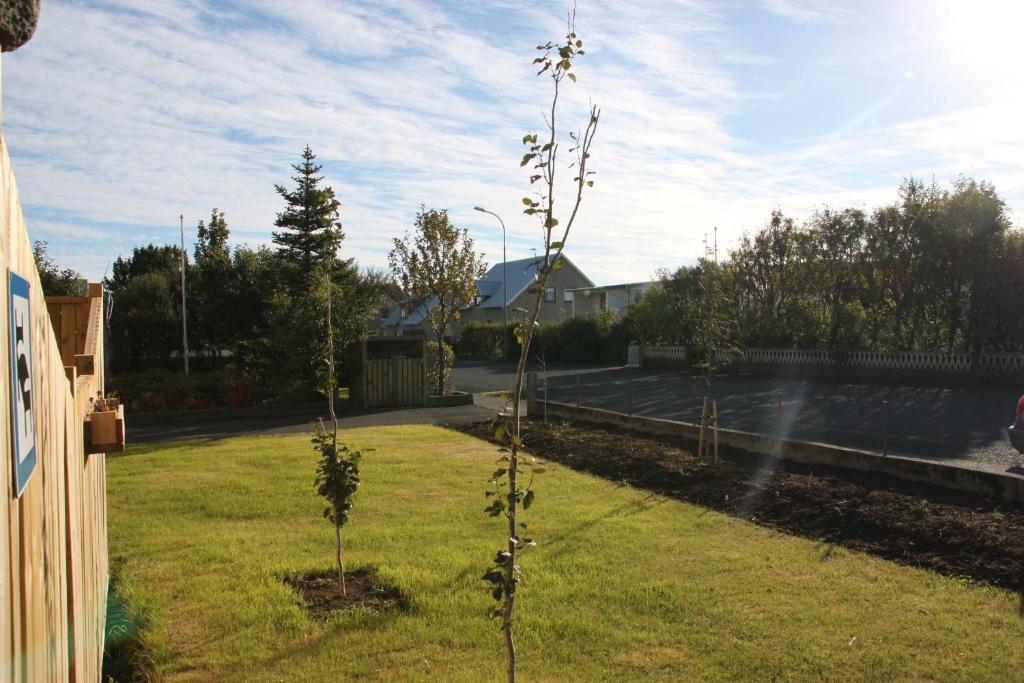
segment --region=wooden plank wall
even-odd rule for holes
[[[0,133],[0,255],[5,265],[30,282],[34,411],[36,420],[38,463],[21,497],[14,497],[11,442],[8,283],[6,271],[0,279],[3,299],[0,318],[0,403],[5,414],[0,419],[0,497],[0,574],[0,681],[100,681],[108,575],[106,521],[105,455],[84,455],[82,430],[89,397],[103,390],[102,290],[97,284],[77,307],[70,330],[55,334],[35,266],[5,140]],[[73,343],[96,355],[91,374],[66,373],[61,347]]]
[[[425,366],[422,358],[386,358],[364,360],[365,389],[364,406],[368,408],[418,406],[422,405],[425,392]]]

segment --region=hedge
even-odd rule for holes
[[[627,347],[630,341],[625,323],[611,312],[578,316],[555,323],[542,323],[531,345],[531,356],[538,360],[583,363],[617,363],[625,361]],[[503,348],[509,349],[508,361],[518,359],[519,346],[514,337],[514,324],[506,328],[500,323],[469,322],[464,327],[458,345],[458,356],[464,359],[494,360],[503,358]],[[503,334],[508,341],[507,347],[503,345]]]

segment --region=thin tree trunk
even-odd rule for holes
[[[338,428],[338,421],[334,407],[335,379],[334,350],[332,315],[332,296],[330,274],[329,270],[325,275],[326,293],[327,297],[328,365],[327,391],[328,403],[328,412],[333,424],[332,445],[334,456],[337,457]],[[341,528],[336,520],[335,524],[337,545],[337,560],[339,580],[343,593],[347,597],[342,551]],[[338,519],[338,512],[335,508],[335,520]]]
[[[339,581],[342,588],[343,596],[347,597],[347,592],[343,557],[341,527],[337,524],[335,525],[336,535],[336,557],[338,568]]]

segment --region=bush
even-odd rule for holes
[[[108,392],[117,394],[128,410],[134,412],[152,412],[208,408],[222,406],[241,406],[255,404],[259,398],[258,386],[249,377],[231,368],[221,370],[191,373],[187,377],[180,371],[156,369],[110,377],[107,383]]]
[[[428,395],[433,395],[438,385],[438,370],[437,366],[438,358],[438,343],[435,341],[427,341],[425,351],[425,360],[427,372],[427,391]],[[442,341],[444,350],[445,372],[444,381],[445,393],[452,391],[452,367],[454,362],[455,354],[452,346]]]

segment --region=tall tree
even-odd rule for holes
[[[451,224],[446,210],[428,210],[421,206],[415,220],[415,232],[393,240],[394,246],[389,255],[389,264],[407,299],[407,306],[424,309],[431,329],[440,347],[437,355],[438,371],[438,395],[443,394],[446,364],[443,343],[452,323],[460,318],[462,310],[473,303],[476,293],[476,282],[487,270],[481,254],[474,252],[474,243],[465,229],[461,230]]]
[[[208,224],[200,220],[197,227],[198,238],[194,251],[194,274],[190,282],[189,290],[195,333],[200,349],[210,351],[216,363],[219,359],[221,351],[231,344],[231,314],[235,304],[231,297],[232,265],[230,250],[228,246],[229,229],[223,212],[213,208]]]
[[[292,178],[296,188],[290,190],[280,184],[274,187],[287,204],[285,210],[278,214],[275,225],[282,230],[273,232],[273,242],[278,245],[278,252],[293,268],[292,278],[293,291],[308,289],[313,283],[315,266],[329,256],[333,257],[341,245],[344,235],[339,217],[340,204],[331,186],[321,186],[324,177],[318,175],[322,167],[315,163],[316,156],[307,145],[303,152],[301,162],[292,166],[296,173]],[[351,270],[352,260],[338,260],[335,267],[339,270]]]

